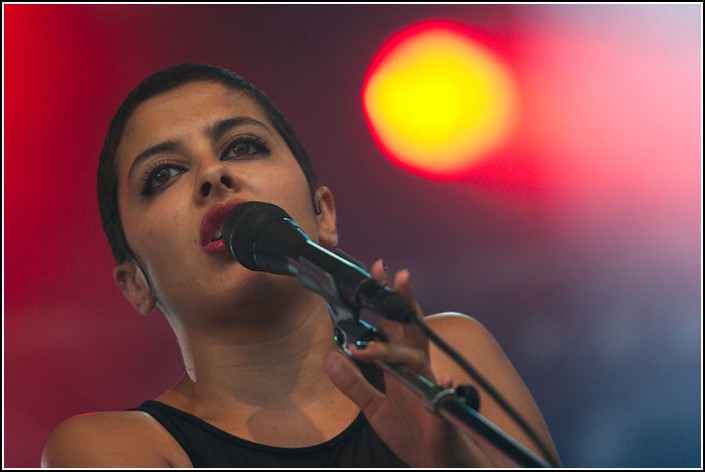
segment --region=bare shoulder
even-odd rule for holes
[[[464,330],[471,330],[475,331],[480,330],[486,331],[482,324],[474,318],[468,315],[456,312],[443,312],[424,317],[424,321],[435,328],[446,330],[447,329],[453,330],[461,327]]]
[[[455,312],[446,312],[425,317],[424,321],[447,342],[457,349],[462,349],[464,354],[470,354],[479,355],[483,358],[478,360],[492,360],[487,357],[504,356],[499,345],[491,333],[477,320],[467,315]]]
[[[554,456],[557,456],[549,433],[537,404],[520,376],[492,334],[477,320],[469,316],[458,313],[442,313],[426,317],[425,321],[437,334],[467,360],[470,364],[531,426]],[[541,456],[535,444],[487,392],[480,388],[480,413],[510,435]],[[477,382],[444,353],[432,345],[430,351],[432,367],[436,375],[449,375],[457,384],[468,384],[478,387]]]
[[[495,338],[485,326],[470,316],[454,312],[446,312],[429,316],[424,319],[427,325],[452,347],[457,351],[483,374],[486,372],[491,375],[500,373],[511,374],[515,381],[519,381],[518,375]],[[431,358],[434,369],[437,373],[441,373],[436,368],[460,381],[465,375],[460,367],[433,344],[431,350]],[[507,379],[505,374],[503,379]]]
[[[138,467],[191,467],[188,457],[176,441],[159,423],[146,413],[138,411],[116,411],[83,414],[72,417],[61,423],[51,434],[45,445],[41,461],[43,467],[73,468],[78,467],[103,468],[119,467],[123,468]]]

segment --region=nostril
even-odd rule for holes
[[[206,182],[202,185],[201,190],[201,192],[204,197],[207,197],[209,194],[211,189],[211,185],[210,182]]]
[[[230,189],[234,188],[233,181],[226,175],[224,175],[220,177],[220,183],[224,185],[226,187]]]
[[[220,180],[223,185],[228,188],[232,190],[233,186],[232,182],[229,177],[224,175],[225,176],[221,176]]]

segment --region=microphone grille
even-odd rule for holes
[[[239,261],[242,265],[251,270],[262,270],[255,259],[254,246],[260,236],[270,223],[286,218],[290,218],[287,212],[281,208],[273,204],[262,202],[252,201],[240,204],[229,213],[223,224],[223,239],[231,255]]]

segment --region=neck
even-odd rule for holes
[[[293,402],[305,402],[322,394],[336,395],[336,391],[323,371],[322,362],[326,353],[335,349],[330,322],[324,301],[316,295],[310,293],[296,303],[292,303],[279,313],[260,314],[245,321],[240,318],[235,322],[208,331],[188,329],[175,323],[173,317],[169,318],[176,333],[184,358],[187,375],[172,392],[180,397],[179,402],[188,402],[192,405],[247,405],[259,408]]]

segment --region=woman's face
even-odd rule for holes
[[[128,244],[150,279],[154,294],[168,313],[228,312],[250,303],[273,299],[272,290],[285,294],[298,282],[293,278],[253,272],[239,266],[218,241],[216,232],[227,209],[241,201],[263,201],[273,203],[285,209],[311,238],[326,244],[334,244],[334,211],[331,198],[318,218],[314,213],[307,180],[289,148],[253,100],[241,92],[216,83],[193,82],[147,100],[138,107],[128,122],[117,155],[119,181],[118,198],[120,214]]]

